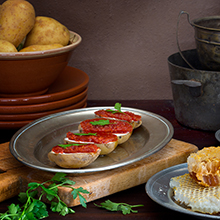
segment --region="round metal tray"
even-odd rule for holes
[[[113,107],[95,107],[91,108],[87,108],[67,111],[50,115],[36,120],[19,130],[12,138],[9,145],[12,155],[18,160],[28,166],[38,169],[52,172],[75,173],[85,173],[103,171],[121,167],[135,162],[145,158],[153,154],[165,146],[169,142],[173,135],[173,128],[170,122],[164,118],[156,114],[141,110],[132,108],[122,108],[122,111],[129,111],[142,116],[142,126],[134,130],[133,134],[128,141],[121,145],[118,145],[114,151],[107,155],[101,156],[87,167],[79,169],[66,169],[58,167],[57,165],[49,160],[47,155],[54,146],[63,143],[63,139],[68,131],[74,132],[78,132],[78,125],[83,120],[96,117],[93,112],[102,109],[111,108]]]

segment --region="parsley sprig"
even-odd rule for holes
[[[110,123],[110,121],[109,120],[105,120],[101,119],[97,121],[91,121],[90,123],[93,125],[101,125],[102,126],[111,124]]]
[[[98,134],[96,133],[74,133],[74,135],[81,136],[96,136]]]
[[[106,209],[110,211],[121,211],[124,215],[129,214],[132,212],[132,213],[136,213],[139,211],[135,210],[134,210],[131,208],[140,207],[144,205],[130,205],[126,203],[116,203],[109,200],[106,200],[106,201],[102,203],[99,205],[98,205],[94,203],[94,205],[96,205],[98,207]]]
[[[81,146],[86,144],[74,143],[70,143],[72,144],[61,144],[57,145],[65,149],[68,147],[75,146]]]
[[[44,195],[51,203],[50,209],[54,212],[58,212],[60,215],[64,216],[71,213],[75,213],[75,211],[67,206],[60,198],[58,195],[58,187],[67,187],[72,189],[71,193],[74,199],[76,199],[78,195],[81,205],[86,208],[86,200],[81,193],[85,193],[88,194],[89,192],[81,187],[77,188],[72,188],[75,182],[66,178],[66,174],[62,173],[56,173],[52,179],[44,182],[45,183],[40,183],[32,182],[28,184],[28,191],[19,193],[19,201],[24,204],[23,206],[17,205],[13,203],[9,206],[8,205],[8,210],[4,213],[0,213],[0,220],[36,220],[45,218],[49,216],[47,209],[47,205],[43,202],[41,200]],[[39,194],[39,190],[38,192],[39,187],[41,190]],[[49,187],[45,185],[49,183]],[[56,202],[51,200],[56,199]]]
[[[109,109],[105,110],[108,112],[110,112],[114,114],[115,113],[121,113],[125,114],[125,113],[121,111],[121,104],[119,103],[115,103],[115,107],[114,105],[115,110]]]

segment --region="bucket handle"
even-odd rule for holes
[[[202,83],[198,81],[191,79],[193,80],[172,80],[171,83],[175,85],[183,85],[189,88],[189,90],[190,94],[194,97],[198,97],[202,95]]]
[[[178,50],[182,58],[189,66],[190,68],[195,70],[195,69],[186,59],[183,55],[180,48],[179,43],[178,37],[179,23],[180,19],[182,14],[186,14],[187,16],[188,22],[192,25],[190,21],[189,14],[188,12],[184,11],[180,11],[178,18],[177,25],[176,34],[176,38]]]

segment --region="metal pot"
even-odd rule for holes
[[[188,22],[191,24],[195,31],[195,41],[199,59],[203,67],[204,68],[208,70],[215,70],[220,71],[220,16],[213,16],[201,18],[196,19],[192,21],[190,21],[188,12],[182,11],[181,11],[179,16],[179,20],[182,14],[187,14]],[[177,32],[178,30],[178,25],[177,27]]]
[[[168,57],[168,63],[172,87],[175,115],[177,120],[182,124],[188,127],[195,129],[214,131],[218,130],[220,127],[220,72],[203,70],[200,62],[198,56],[197,49],[182,51],[183,55],[189,63],[193,65],[197,69],[191,69],[181,56],[180,53],[176,53]]]

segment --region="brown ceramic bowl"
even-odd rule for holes
[[[43,51],[29,52],[2,53],[0,53],[0,65],[1,69],[0,74],[0,97],[17,97],[39,95],[45,93],[48,89],[50,85],[54,82],[67,65],[71,55],[73,51],[80,43],[82,39],[77,33],[70,31],[70,44],[61,48]]]

